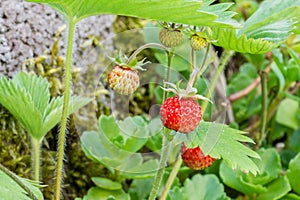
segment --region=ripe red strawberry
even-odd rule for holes
[[[162,105],[160,111],[160,117],[165,127],[183,133],[189,133],[195,129],[199,124],[202,118],[201,108],[197,101],[193,98],[188,97],[184,97],[180,99],[178,96],[174,96],[176,97],[171,97],[166,99]]]
[[[195,170],[202,170],[211,166],[213,163],[215,159],[208,155],[206,157],[203,153],[200,147],[198,146],[194,148],[187,148],[184,143],[182,143],[180,153],[181,151],[181,156],[184,164],[188,167]]]
[[[182,43],[183,39],[183,34],[181,30],[179,29],[174,29],[174,30],[166,28],[163,28],[159,33],[159,38],[161,43],[167,47],[173,47],[177,46]]]
[[[117,92],[124,95],[129,95],[136,91],[139,85],[139,80],[138,71],[129,67],[117,65],[109,72],[108,77],[108,83],[111,88]]]

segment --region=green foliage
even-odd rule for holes
[[[17,183],[6,174],[0,170],[0,189],[1,199],[7,200],[11,199],[15,199],[30,200],[30,198],[28,197],[26,192],[20,187],[18,183]],[[37,184],[29,180],[19,177],[17,178],[30,189],[39,200],[43,200],[44,199],[42,194],[38,187],[36,186]]]
[[[226,125],[217,123],[209,122],[202,121],[195,131],[194,131],[189,134],[177,134],[174,139],[178,143],[184,142],[187,147],[191,147],[200,146],[202,150],[205,155],[209,155],[215,158],[223,158],[230,167],[234,169],[239,169],[253,173],[254,175],[260,170],[256,164],[251,158],[260,158],[258,154],[240,142],[254,143],[253,140],[246,136],[245,137],[245,132],[235,129],[233,129]]]
[[[230,18],[236,13],[229,11],[225,11],[233,4],[229,3],[226,3],[210,5],[215,0],[198,1],[178,0],[172,1],[172,5],[167,1],[161,0],[149,1],[133,0],[124,2],[123,0],[116,0],[112,1],[104,0],[100,3],[96,0],[27,0],[30,2],[45,3],[58,11],[68,19],[76,23],[82,19],[93,15],[106,14],[110,14],[130,16],[170,22],[194,25],[205,26],[228,27],[236,27],[240,25]],[[123,6],[125,2],[127,6]]]
[[[252,63],[247,63],[240,66],[239,73],[230,79],[230,80],[227,86],[227,95],[230,95],[240,91],[244,89],[254,81],[257,77],[257,71],[255,67]],[[257,102],[261,99],[256,100],[256,97],[257,89],[254,89],[254,90],[250,92],[247,96],[247,97],[237,100],[233,105],[232,103],[233,110],[235,114],[235,120],[239,123],[260,111],[261,106],[259,102]]]
[[[178,187],[173,187],[169,194],[169,200],[187,200],[185,199],[192,200],[222,200],[229,199],[225,194],[223,185],[221,184],[216,176],[211,174],[209,175],[203,175],[197,174],[190,179],[186,179],[184,183],[184,186],[180,188]]]
[[[122,185],[118,182],[115,182],[109,179],[101,177],[92,177],[92,180],[96,185],[97,186],[104,189],[111,190],[118,190],[122,189]]]
[[[93,187],[88,191],[87,195],[84,196],[83,200],[96,200],[94,199],[101,200],[130,200],[130,198],[128,194],[127,194],[122,190],[106,190],[99,187]]]
[[[49,85],[46,79],[34,75],[30,75],[22,72],[19,72],[10,80],[3,76],[0,79],[0,103],[15,116],[15,117],[24,127],[33,138],[40,140],[44,137],[46,133],[52,129],[61,119],[62,105],[63,97],[54,98],[50,100]],[[91,101],[91,98],[86,98],[74,96],[72,100],[69,104],[69,114],[71,114]]]
[[[257,11],[249,18],[245,21],[243,28],[239,30],[219,28],[219,27],[213,29],[213,38],[217,41],[213,44],[229,49],[239,52],[245,52],[253,54],[258,54],[265,53],[275,48],[285,40],[287,39],[294,26],[292,26],[296,23],[295,18],[299,14],[300,10],[300,2],[291,0],[267,0],[262,3]]]
[[[300,175],[300,153],[298,153],[296,157],[290,161],[289,168],[287,172],[287,176],[289,180],[293,190],[299,195],[300,195],[300,187],[299,183]]]
[[[298,110],[300,109],[299,104],[299,102],[289,98],[287,98],[282,101],[281,102],[278,108],[276,116],[276,122],[277,122],[294,130],[298,129],[300,126],[300,120],[298,117],[297,119]]]
[[[139,178],[153,176],[158,165],[157,159],[144,160],[141,153],[134,153],[146,144],[149,133],[146,122],[140,117],[129,117],[122,121],[116,121],[113,116],[107,116],[101,115],[99,119],[99,132],[91,131],[85,131],[81,137],[82,148],[86,155],[91,159],[102,164],[112,171],[112,172],[119,171],[122,177],[135,178],[133,177]]]
[[[220,175],[225,184],[234,189],[250,196],[256,196],[257,194],[257,199],[278,199],[282,197],[288,193],[291,190],[288,180],[286,176],[281,175],[281,164],[279,155],[275,149],[260,149],[258,152],[261,157],[261,160],[255,160],[255,162],[259,168],[260,173],[255,176],[254,175],[239,171],[235,171],[231,169],[223,162],[220,167]]]

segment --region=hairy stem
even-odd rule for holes
[[[75,24],[73,21],[69,20],[68,34],[68,38],[67,43],[68,44],[67,49],[66,60],[65,77],[64,98],[62,115],[61,124],[58,142],[57,157],[56,176],[55,197],[56,200],[60,200],[61,190],[61,186],[63,179],[63,167],[64,153],[66,136],[67,122],[69,100],[71,92],[71,75],[72,53],[73,40],[74,34]]]
[[[174,181],[176,177],[182,163],[182,159],[180,158],[178,158],[174,166],[173,167],[173,168],[170,175],[169,176],[164,189],[160,198],[160,200],[165,200]]]
[[[260,133],[258,137],[257,146],[256,144],[256,149],[258,149],[261,145],[266,136],[265,132],[267,120],[268,111],[267,104],[267,73],[263,71],[263,72],[260,73],[261,81],[262,99],[261,103],[262,105],[262,112],[261,125],[261,129]]]
[[[144,45],[143,45],[139,47],[139,48],[135,50],[133,54],[129,57],[127,63],[129,63],[141,52],[145,49],[150,48],[154,48],[154,47],[163,49],[164,50],[168,52],[169,50],[169,49],[162,45],[158,43],[149,43]]]
[[[201,64],[200,68],[196,67],[196,61],[195,56],[196,58],[196,53],[192,48],[191,51],[191,55],[190,59],[191,67],[193,70],[190,76],[186,91],[189,91],[193,86],[195,82],[196,77],[200,75],[204,72],[203,69],[206,65],[205,64],[208,57],[209,50],[210,48],[210,44],[208,44],[205,55],[203,59],[202,66]],[[166,185],[160,198],[160,200],[165,200],[170,189],[174,181],[182,163],[182,159],[180,157],[176,162],[167,181]]]
[[[34,200],[38,200],[38,199],[32,191],[20,180],[18,176],[17,176],[5,167],[0,163],[0,170],[3,172],[16,182],[21,188],[25,190],[29,197]]]
[[[212,95],[212,93],[216,85],[218,79],[220,75],[223,71],[227,63],[230,59],[233,54],[233,51],[229,50],[225,50],[222,54],[221,59],[221,63],[212,79],[211,83],[206,95],[206,98],[210,99]],[[205,113],[206,109],[208,105],[208,102],[204,100],[202,108],[202,113]]]
[[[33,163],[32,166],[34,170],[34,179],[35,181],[39,181],[40,169],[40,141],[34,138],[32,138],[32,142],[33,154],[32,159]]]
[[[159,163],[159,167],[156,173],[153,186],[149,197],[149,200],[153,200],[155,199],[162,180],[165,168],[170,149],[170,146],[169,141],[166,135],[166,128],[164,128],[163,131],[163,139],[162,150],[160,159]],[[168,52],[167,55],[168,63],[166,75],[166,82],[169,82],[171,63],[173,55],[173,53],[172,52]],[[164,102],[167,97],[167,92],[165,89],[163,96],[163,100]],[[163,87],[167,87],[166,83]]]

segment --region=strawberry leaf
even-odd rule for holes
[[[38,140],[42,139],[48,131],[52,129],[61,119],[63,101],[63,97],[54,98],[50,100],[49,85],[46,79],[38,76],[19,72],[10,80],[3,76],[0,79],[0,102],[23,126],[32,137]],[[69,114],[71,114],[91,101],[91,99],[82,97],[72,96],[69,105]]]
[[[218,28],[220,27],[213,28],[213,39],[216,40],[215,45],[219,46],[239,52],[245,52],[253,54],[260,54],[265,53],[279,46],[282,42],[288,38],[292,31],[296,22],[297,17],[300,12],[300,5],[299,1],[287,0],[267,0],[262,3],[259,8],[245,23],[242,29],[236,31],[236,30],[228,28]]]
[[[202,175],[198,174],[194,176],[193,175],[192,179],[186,179],[182,188],[176,187],[175,187],[169,192],[169,196],[171,200],[182,200],[186,199],[193,200],[217,199],[222,200],[229,199],[225,194],[223,185],[221,184],[216,176],[211,174],[207,175]],[[210,188],[214,188],[213,190]]]
[[[2,171],[0,169],[0,189],[1,199],[17,199],[28,200],[32,199],[28,197],[26,192],[21,188],[17,182],[16,182],[6,174]],[[30,189],[30,190],[39,200],[43,200],[44,199],[42,193],[37,186],[38,185],[37,183],[30,180],[24,179],[15,175],[25,186]]]
[[[255,159],[254,161],[257,165],[259,169],[260,173],[255,176],[252,174],[247,174],[243,172],[239,171],[235,171],[230,168],[224,161],[220,167],[220,175],[224,183],[232,188],[245,194],[251,195],[256,194],[263,194],[268,193],[268,188],[273,182],[277,180],[280,175],[282,168],[279,154],[277,152],[275,149],[261,149],[257,152],[261,157],[261,159]],[[269,199],[274,199],[273,197]]]
[[[300,195],[300,187],[299,183],[300,173],[300,153],[298,153],[295,158],[294,158],[290,161],[289,166],[287,173],[287,176],[291,185],[293,190],[298,194]]]
[[[205,155],[209,155],[215,158],[223,158],[230,167],[235,169],[237,168],[251,172],[255,175],[259,170],[258,166],[255,163],[251,158],[261,158],[258,154],[243,144],[241,143],[254,143],[253,140],[246,136],[245,137],[245,132],[239,130],[233,129],[226,125],[217,123],[201,121],[201,122],[197,129],[189,134],[177,134],[174,138],[175,145],[184,142],[187,147],[191,148],[199,145]]]
[[[133,178],[135,177],[142,178],[155,176],[154,175],[158,166],[158,159],[148,159],[146,162],[141,153],[136,153],[147,141],[149,132],[147,127],[147,123],[140,117],[129,117],[123,120],[116,121],[113,116],[109,116],[101,115],[99,119],[99,131],[85,131],[81,137],[81,142],[82,148],[86,155],[86,156],[95,161],[104,165],[113,172],[117,169],[123,177]]]
[[[236,13],[227,10],[233,3],[223,3],[211,5],[215,0],[197,1],[199,0],[173,0],[171,5],[169,1],[161,0],[148,1],[144,0],[132,0],[128,1],[120,0],[103,0],[100,2],[97,0],[27,0],[30,2],[45,3],[61,13],[69,20],[71,20],[75,23],[87,17],[102,14],[110,14],[130,16],[150,19],[178,23],[203,26],[228,27],[238,27],[239,25],[236,21],[232,20],[232,16]],[[126,6],[123,6],[125,2]]]

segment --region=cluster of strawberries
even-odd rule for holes
[[[160,110],[160,117],[163,124],[166,128],[185,134],[188,134],[196,129],[202,118],[201,107],[198,103],[196,96],[191,95],[179,94],[177,92],[176,96],[167,98],[163,103]],[[130,66],[126,63],[119,63],[108,73],[108,83],[110,87],[120,94],[128,95],[133,93],[139,87],[139,79],[138,72],[135,66]],[[201,170],[211,166],[215,159],[208,155],[204,155],[200,147],[198,146],[194,148],[187,148],[183,142],[181,148],[181,156],[184,164],[192,169]],[[180,44],[183,39],[183,34],[180,28],[165,28],[160,31],[159,37],[162,44],[171,48]],[[191,37],[191,47],[195,50],[199,50],[205,47],[207,43],[205,37],[202,37],[194,33]]]

